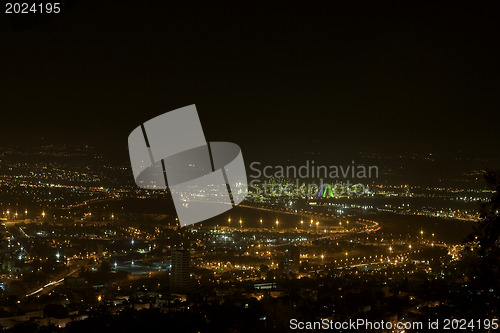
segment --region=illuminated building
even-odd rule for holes
[[[171,271],[170,288],[172,292],[188,292],[192,290],[192,284],[190,272],[190,255],[189,251],[185,250],[173,250],[171,256],[171,264],[172,266]]]
[[[300,262],[300,251],[298,247],[296,246],[289,246],[285,251],[284,265],[284,269],[286,274],[292,273],[296,274],[299,272]]]

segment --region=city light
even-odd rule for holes
[[[5,10],[10,20],[4,46],[3,122],[0,149],[0,326],[1,330],[64,333],[83,330],[150,331],[161,325],[166,330],[221,332],[300,331],[418,332],[446,330],[492,331],[500,325],[500,244],[496,225],[500,225],[499,192],[500,184],[497,91],[499,5],[465,3],[393,6],[376,3],[339,5],[329,1],[289,2],[251,4],[232,2],[230,6],[201,2],[162,1],[135,5],[43,3],[8,3]],[[228,134],[241,143],[217,142]]]

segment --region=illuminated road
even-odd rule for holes
[[[48,288],[55,286],[59,284],[64,281],[66,277],[68,277],[72,275],[78,271],[78,269],[76,269],[74,270],[64,277],[58,280],[52,281],[48,283],[42,287],[26,295],[26,297],[29,297],[35,295],[44,291],[48,291]]]

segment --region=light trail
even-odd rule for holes
[[[26,295],[28,297],[36,294],[42,291],[46,288],[60,283],[63,281],[64,281],[65,278],[62,278],[62,279],[55,281],[53,281],[47,284],[35,291],[31,293]]]
[[[68,277],[77,272],[77,270],[73,270],[75,271],[70,272],[67,276],[60,279],[56,281],[53,281],[48,283],[42,287],[33,292],[26,295],[26,297],[28,297],[32,296],[41,292],[45,289],[52,286],[56,285],[64,281],[66,277]]]

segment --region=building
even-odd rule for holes
[[[287,274],[291,273],[298,274],[300,266],[300,251],[298,247],[296,246],[290,246],[285,250],[284,267],[284,272]]]
[[[191,277],[190,264],[190,255],[189,251],[185,250],[174,250],[171,254],[171,267],[170,288],[171,292],[178,292],[183,293],[187,292],[192,291],[193,285]]]

